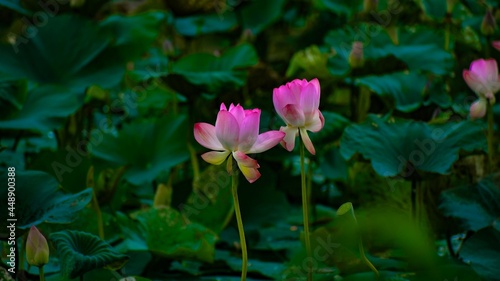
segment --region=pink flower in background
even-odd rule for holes
[[[471,117],[476,118],[480,118],[485,115],[487,102],[493,103],[495,102],[495,98],[494,94],[500,90],[500,78],[498,72],[498,68],[496,60],[492,59],[479,59],[472,62],[469,70],[463,70],[463,78],[471,89],[477,94],[480,99],[471,105]]]
[[[235,106],[231,104],[228,111],[224,103],[222,103],[216,121],[215,126],[207,123],[196,123],[194,126],[194,138],[204,147],[214,150],[203,154],[202,158],[210,164],[219,165],[223,163],[231,153],[234,158],[237,162],[239,168],[247,180],[252,183],[258,179],[261,175],[258,169],[260,167],[256,160],[255,160],[246,155],[252,153],[259,153],[268,150],[278,144],[286,134],[278,131],[268,131],[259,135],[259,128],[261,109],[244,110],[239,104]]]
[[[295,143],[295,138],[299,132],[305,146],[311,154],[315,155],[315,149],[308,135],[307,131],[316,132],[320,131],[324,125],[324,118],[319,109],[320,97],[320,87],[318,79],[314,79],[309,82],[305,80],[296,79],[286,84],[274,89],[273,94],[273,101],[275,109],[279,116],[284,120],[287,125],[286,127],[281,127],[280,130],[286,134],[282,142],[283,147],[289,151],[293,150]]]
[[[493,41],[492,44],[493,47],[500,51],[500,41]]]

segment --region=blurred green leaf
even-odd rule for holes
[[[472,186],[464,186],[443,191],[441,194],[442,201],[440,207],[443,211],[444,215],[461,219],[466,230],[477,231],[486,227],[491,226],[500,232],[500,189],[493,177],[486,177],[476,184]]]
[[[274,280],[280,280],[281,274],[286,267],[283,263],[277,262],[273,262],[265,261],[254,259],[249,259],[248,264],[248,273],[258,273],[263,276],[270,278]],[[232,270],[237,272],[241,270],[242,262],[241,257],[232,255],[229,251],[217,250],[215,258],[217,260],[222,261],[228,265]]]
[[[427,15],[434,19],[442,19],[446,16],[447,10],[447,3],[451,1],[443,0],[422,0],[422,4],[425,10]]]
[[[395,45],[390,38],[385,30],[380,27],[362,24],[358,26],[332,30],[326,36],[324,40],[326,44],[336,50],[341,59],[347,62],[354,41],[359,41],[363,43],[363,51],[365,60],[374,60],[392,56],[405,63],[409,70],[418,71],[424,71],[440,75],[448,74],[452,69],[454,62],[452,54],[444,50],[444,40],[442,34],[431,29],[427,29],[424,27],[401,29],[398,34],[399,45]],[[384,67],[399,67],[398,61],[394,61],[394,65]]]
[[[346,15],[351,18],[355,13],[360,11],[362,8],[362,0],[347,1],[349,0],[314,0],[313,3],[316,8],[323,10],[328,10],[334,13],[341,15]]]
[[[181,75],[191,83],[197,85],[204,85],[213,90],[219,89],[225,84],[230,84],[238,86],[243,86],[247,77],[247,71],[241,69],[255,65],[258,61],[257,53],[251,45],[247,44],[243,44],[226,50],[220,57],[204,53],[199,53],[188,55],[175,62],[172,69],[172,73]]]
[[[56,179],[46,173],[38,171],[15,171],[16,186],[15,195],[16,200],[14,213],[17,220],[16,227],[21,229],[25,229],[43,222],[52,223],[68,223],[75,220],[77,213],[89,203],[92,197],[92,189],[89,188],[75,194],[63,194]],[[2,231],[7,231],[6,227],[8,216],[8,212],[2,212],[0,216],[1,220]],[[7,184],[7,170],[4,169],[5,172],[0,175],[3,182]],[[8,189],[5,188],[0,191],[2,198],[7,198]]]
[[[236,14],[232,12],[227,12],[223,14],[216,13],[207,15],[197,15],[181,18],[176,18],[174,21],[174,26],[177,31],[181,34],[187,36],[194,36],[219,32],[225,32],[231,30],[237,26],[237,21]]]
[[[15,45],[0,44],[0,60],[4,63],[0,64],[0,71],[9,77],[16,78],[26,78],[34,82],[49,84],[53,83],[62,88],[66,87],[81,91],[86,87],[92,84],[97,84],[103,87],[115,86],[122,76],[124,65],[115,59],[107,59],[101,56],[106,48],[110,46],[111,42],[108,33],[101,29],[94,22],[81,17],[66,14],[51,18],[43,28],[34,26],[32,32],[37,35],[31,38],[17,37]]]
[[[495,281],[500,280],[500,267],[498,266],[500,263],[500,232],[492,227],[488,227],[480,230],[471,237],[465,241],[461,251],[460,250],[460,255],[466,262],[470,263],[473,269],[482,277],[488,280]]]
[[[282,13],[282,9],[286,0],[275,0],[271,1],[261,0],[255,0],[249,2],[244,6],[240,10],[241,14],[241,18],[243,29],[249,29],[255,35],[261,32],[280,17]]]
[[[186,217],[211,229],[216,233],[220,233],[229,222],[232,217],[234,209],[233,204],[233,199],[231,189],[231,177],[227,172],[224,165],[211,165],[201,173],[198,181],[194,182],[193,191],[188,198],[186,204],[183,204],[181,210]]]
[[[152,181],[161,171],[167,170],[181,163],[189,158],[189,153],[187,147],[188,126],[186,124],[187,115],[170,115],[162,118],[145,120],[137,120],[132,123],[124,125],[117,135],[105,134],[101,144],[93,146],[91,152],[94,157],[111,164],[123,166],[129,165],[124,175],[127,180],[134,184],[141,184]]]
[[[458,154],[460,150],[472,151],[485,149],[485,138],[477,138],[484,133],[480,122],[465,121],[435,125],[429,125],[425,123],[406,120],[397,120],[393,123],[388,123],[371,114],[363,124],[358,124],[347,127],[341,140],[341,154],[345,159],[349,159],[357,152],[370,160],[375,171],[382,176],[392,176],[401,175],[406,178],[418,171],[432,172],[442,174],[447,174],[452,165],[458,158]]]
[[[152,43],[156,40],[160,32],[161,23],[167,23],[167,17],[164,11],[149,11],[131,16],[126,16],[115,14],[110,16],[100,23],[100,27],[104,30],[113,35],[113,46],[108,50],[107,54],[111,56],[119,55],[128,62],[131,58],[135,59],[139,57],[150,48]]]
[[[79,93],[57,85],[48,85],[44,86],[40,86],[30,89],[26,94],[20,93],[20,95],[27,95],[19,110],[14,110],[0,122],[0,128],[5,129],[17,129],[15,130],[31,129],[44,132],[60,127],[65,122],[67,117],[75,112],[83,103],[83,93]]]
[[[424,91],[428,82],[425,76],[414,73],[403,73],[393,73],[379,76],[375,75],[371,76],[367,76],[356,79],[356,85],[363,85],[368,87],[378,95],[382,97],[389,97],[395,101],[396,109],[397,109],[403,112],[411,112],[419,108],[422,103]]]
[[[330,143],[338,140],[341,136],[345,128],[351,123],[349,119],[337,113],[330,111],[322,111],[325,120],[325,124],[322,130],[316,133],[310,133],[309,135],[313,143],[322,142]]]
[[[121,268],[129,258],[127,256],[117,252],[109,245],[94,235],[80,231],[71,231],[67,230],[53,233],[49,236],[57,251],[58,255],[62,262],[61,267],[62,275],[74,278],[92,270],[105,267],[114,270]]]
[[[323,150],[323,154],[321,155],[319,163],[320,163],[321,174],[325,177],[329,179],[336,180],[341,180],[346,181],[348,177],[348,168],[347,164],[345,160],[341,155],[338,147],[335,147]]]
[[[167,57],[161,53],[160,49],[150,49],[147,53],[147,57],[138,60],[134,62],[133,66],[133,70],[127,71],[127,75],[137,82],[144,81],[153,78],[158,78],[162,76],[166,76],[168,73],[168,65],[169,61]]]
[[[8,8],[21,14],[26,16],[30,16],[32,13],[32,12],[22,7],[20,0],[0,0],[0,6],[3,6]]]
[[[197,223],[190,223],[182,214],[175,210],[168,207],[163,208],[153,208],[133,214],[134,219],[139,223],[140,232],[135,234],[143,237],[150,251],[164,257],[172,259],[192,259],[207,262],[211,262],[214,260],[216,235],[209,229]]]

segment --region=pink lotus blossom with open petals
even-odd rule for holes
[[[476,118],[480,118],[484,116],[485,112],[485,105],[488,101],[491,103],[495,103],[495,98],[494,94],[500,90],[500,80],[497,63],[494,59],[479,59],[472,62],[469,70],[463,70],[463,78],[471,89],[477,94],[480,99],[471,105],[471,117]]]
[[[500,41],[493,41],[492,44],[493,47],[500,51]]]
[[[222,103],[216,121],[215,126],[207,123],[196,123],[194,126],[194,137],[202,146],[213,150],[202,155],[203,159],[210,164],[219,165],[223,163],[231,153],[234,158],[237,162],[239,168],[247,180],[252,183],[258,179],[261,175],[258,169],[260,167],[256,160],[251,158],[246,154],[264,152],[278,144],[286,134],[279,131],[268,131],[259,135],[259,128],[261,109],[244,110],[239,104],[235,106],[231,104],[228,111],[224,103]]]
[[[279,116],[284,120],[287,125],[286,127],[281,127],[280,130],[286,134],[281,143],[286,150],[292,151],[295,145],[295,139],[299,132],[304,145],[311,154],[315,155],[315,149],[308,135],[307,131],[316,132],[320,131],[324,125],[324,118],[319,109],[320,97],[320,85],[318,79],[315,78],[309,82],[305,79],[296,79],[286,84],[274,89],[273,94],[273,101],[275,109]]]

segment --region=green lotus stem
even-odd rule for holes
[[[96,212],[97,216],[97,224],[99,236],[102,240],[104,240],[105,234],[104,235],[104,230],[102,214],[97,197],[95,187],[93,187],[92,198],[92,203],[93,207]]]
[[[494,149],[493,143],[494,133],[494,124],[493,107],[492,103],[488,101],[487,115],[488,125],[488,133],[487,137],[488,147],[488,158],[489,170],[492,170],[493,165]]]
[[[310,239],[309,220],[309,200],[308,191],[306,183],[305,163],[305,159],[304,144],[300,136],[299,135],[300,147],[300,154],[301,176],[302,203],[305,240],[307,258],[310,260],[312,259],[312,255]],[[310,281],[312,280],[312,262],[309,262],[307,270],[307,280]]]
[[[39,280],[41,281],[45,281],[44,272],[44,266],[40,266],[39,269]]]
[[[378,271],[375,267],[368,259],[366,256],[364,249],[361,235],[359,235],[358,244],[360,254],[361,258],[370,269],[374,272],[376,276],[376,280],[378,280],[380,276]],[[354,216],[354,211],[352,208],[352,216],[354,219],[356,225],[358,225],[358,223],[355,214]]]
[[[377,269],[375,267],[368,259],[365,254],[363,245],[361,237],[360,237],[358,242],[360,254],[362,259],[369,268],[374,272],[376,276],[376,280],[380,279],[379,278],[379,273]]]
[[[237,190],[238,182],[238,175],[234,169],[231,175],[232,179],[232,192],[234,204],[234,211],[236,216],[239,235],[240,239],[240,243],[242,254],[242,264],[241,281],[245,281],[246,279],[247,271],[248,257],[244,230],[239,203]]]
[[[190,142],[187,145],[190,153],[191,162],[192,166],[193,174],[193,182],[199,181],[198,180],[200,176],[199,165],[199,163],[197,157],[196,152]]]

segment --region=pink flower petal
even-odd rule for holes
[[[280,86],[279,88],[275,88],[273,91],[273,102],[275,109],[278,114],[282,119],[284,118],[283,109],[286,105],[296,103],[288,87],[284,86]]]
[[[248,181],[251,183],[255,182],[261,175],[259,171],[257,169],[261,166],[259,166],[257,161],[251,158],[242,152],[238,151],[232,152],[240,170]]]
[[[227,111],[227,109],[224,103],[221,103],[220,107],[220,111],[225,110],[223,111]]]
[[[230,112],[226,111],[219,111],[215,125],[215,129],[216,135],[218,139],[224,148],[228,150],[233,150],[237,149],[238,145],[238,140],[240,128],[238,123],[236,119]]]
[[[500,41],[493,41],[492,44],[493,47],[500,51]]]
[[[470,111],[470,115],[471,119],[476,119],[484,117],[486,113],[487,109],[488,102],[486,99],[482,98],[481,98],[471,104]]]
[[[194,126],[194,136],[197,142],[201,145],[209,149],[214,150],[224,150],[223,146],[217,138],[215,131],[215,127],[213,125],[206,123],[196,123]]]
[[[292,97],[293,99],[293,104],[299,104],[301,98],[301,94],[303,90],[303,88],[307,86],[307,80],[303,79],[303,80],[296,79],[292,81],[286,84],[286,85],[289,89]]]
[[[201,155],[202,159],[211,164],[215,165],[219,165],[223,163],[227,158],[227,157],[230,153],[230,151],[226,151],[228,150],[220,152],[218,151],[212,151],[205,153]]]
[[[303,142],[307,150],[313,155],[315,155],[315,149],[311,141],[305,128],[301,128],[300,131],[300,135]]]
[[[238,104],[235,107],[232,103],[231,105],[229,111],[234,117],[238,122],[238,123],[240,126],[240,128],[242,123],[245,116],[245,111],[242,106]]]
[[[483,82],[476,74],[471,71],[465,70],[463,70],[463,77],[465,81],[472,90],[479,95],[483,95],[484,96],[488,91],[487,87],[485,86]]]
[[[278,131],[269,131],[259,135],[256,141],[249,151],[247,152],[250,153],[260,153],[268,150],[275,146],[282,141],[286,134],[284,132]]]
[[[319,85],[319,80],[316,78],[313,79],[309,82],[311,85],[312,83],[318,93],[322,92],[321,91],[320,84]]]
[[[281,127],[280,130],[281,132],[285,133],[285,135],[282,141],[280,142],[281,144],[286,150],[291,151],[294,149],[295,141],[296,137],[298,133],[298,128],[287,126],[285,127]]]
[[[311,115],[318,109],[320,102],[320,93],[314,85],[315,84],[310,83],[304,88],[303,89],[300,98],[300,105],[304,114],[306,117]]]
[[[299,127],[304,126],[305,122],[305,118],[304,113],[298,105],[292,104],[288,104],[282,109],[284,119],[286,123],[294,127]]]
[[[253,146],[257,139],[259,134],[259,130],[260,118],[261,110],[247,110],[246,115],[240,125],[240,130],[238,150],[245,151],[249,150]]]
[[[306,125],[304,128],[312,132],[317,132],[321,130],[324,126],[324,118],[322,114],[319,109],[317,109],[310,120],[306,120]]]
[[[497,63],[495,59],[479,59],[472,62],[470,67],[470,71],[477,75],[477,76],[483,83],[496,80],[498,76],[498,68]]]

